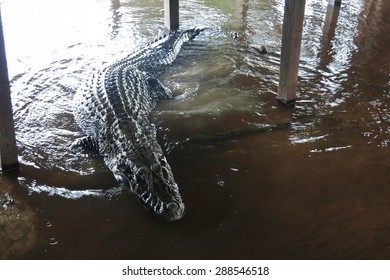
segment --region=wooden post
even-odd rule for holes
[[[294,103],[296,99],[296,95],[298,72],[299,63],[304,16],[305,6],[305,0],[285,0],[282,44],[280,68],[278,95],[277,99],[286,104]]]
[[[329,6],[340,6],[341,4],[341,0],[329,0],[328,3]]]
[[[334,37],[340,10],[340,6],[338,6],[328,5],[328,6],[325,18],[323,32],[322,44],[323,48],[328,49],[330,49],[329,48]]]
[[[117,10],[120,8],[121,4],[120,5],[120,0],[112,0],[111,2],[112,10],[116,11]]]
[[[319,53],[320,57],[320,61],[319,68],[324,69],[330,64],[333,59],[334,52],[330,51],[332,48],[332,42],[335,36],[335,32],[337,25],[338,18],[340,9],[340,6],[336,6],[328,5],[323,29],[323,33],[321,41],[321,49]]]
[[[238,27],[242,34],[246,33],[244,32],[247,28],[248,27],[247,18],[249,2],[249,0],[236,0],[236,14],[238,21]]]
[[[10,93],[10,89],[7,65],[4,40],[3,31],[1,16],[1,9],[0,11],[0,170],[5,171],[15,169],[19,167],[17,155],[17,150],[14,127],[11,99]]]
[[[168,29],[173,30],[177,30],[179,27],[179,0],[164,0],[164,7],[165,21],[165,25]]]

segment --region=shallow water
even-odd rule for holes
[[[93,0],[47,1],[7,0],[1,6],[8,59],[21,171],[17,174],[0,174],[0,183],[14,186],[10,194],[36,212],[38,238],[28,251],[22,250],[13,258],[52,259],[282,259],[390,259],[390,177],[389,173],[390,117],[389,105],[390,89],[389,17],[390,5],[388,1],[355,0],[343,5],[334,22],[327,21],[327,0],[307,0],[297,101],[295,108],[286,108],[276,101],[278,80],[283,4],[282,0],[230,1],[189,0],[181,2],[181,22],[183,29],[198,26],[210,27],[182,50],[176,62],[160,79],[176,94],[176,101],[160,102],[151,117],[159,128],[159,139],[174,173],[187,208],[186,218],[176,223],[167,223],[157,219],[132,196],[121,190],[99,156],[92,154],[79,158],[68,151],[69,145],[81,135],[72,115],[72,97],[90,71],[122,57],[165,31],[163,24],[162,3],[156,0],[112,1]],[[268,55],[259,54],[262,44],[268,49]],[[238,33],[237,40],[230,36],[231,30]]]

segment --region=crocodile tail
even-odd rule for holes
[[[166,35],[161,37],[155,41],[148,45],[153,50],[153,54],[151,55],[150,60],[144,60],[140,68],[145,71],[154,73],[156,76],[164,71],[166,67],[173,63],[180,51],[183,45],[194,38],[200,33],[200,29],[188,29],[190,30],[178,31],[169,33]]]
[[[192,28],[194,29],[190,29],[183,31],[185,32],[189,34],[189,36],[188,34],[190,40],[194,39],[196,36],[200,34],[200,32],[201,32],[207,28]]]
[[[168,66],[173,63],[180,51],[183,45],[187,42],[195,38],[203,29],[195,28],[194,29],[182,30],[168,33],[157,38],[156,39],[132,54],[117,62],[117,64],[121,64],[125,63],[136,67],[142,71],[148,72],[154,75],[161,74],[166,68]]]

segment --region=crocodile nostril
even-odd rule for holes
[[[173,212],[178,210],[179,208],[179,207],[178,203],[174,202],[169,202],[171,203],[167,204],[167,209],[168,209]]]
[[[184,204],[177,201],[172,201],[166,205],[166,212],[164,213],[166,218],[167,219],[171,221],[179,220],[184,217],[185,208]]]

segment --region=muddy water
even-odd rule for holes
[[[72,115],[71,102],[73,95],[90,71],[125,55],[164,31],[161,1],[152,0],[116,1],[39,1],[16,0],[1,3],[21,167],[19,174],[0,174],[0,186],[12,186],[7,196],[23,202],[34,212],[36,239],[27,249],[15,251],[12,258],[45,259],[292,259],[390,259],[390,150],[390,105],[389,1],[351,0],[332,15],[325,0],[307,0],[298,93],[299,98],[294,109],[281,106],[276,100],[279,65],[283,1],[210,1],[191,0],[181,2],[181,22],[183,27],[204,26],[211,27],[183,49],[176,62],[160,79],[175,92],[176,100],[159,104],[151,116],[159,128],[158,137],[173,170],[188,209],[185,218],[175,224],[159,221],[133,197],[120,189],[98,155],[90,154],[80,158],[68,152],[69,145],[81,135]],[[260,53],[262,44],[269,50],[266,55]],[[230,35],[231,31],[238,32],[235,40]]]

